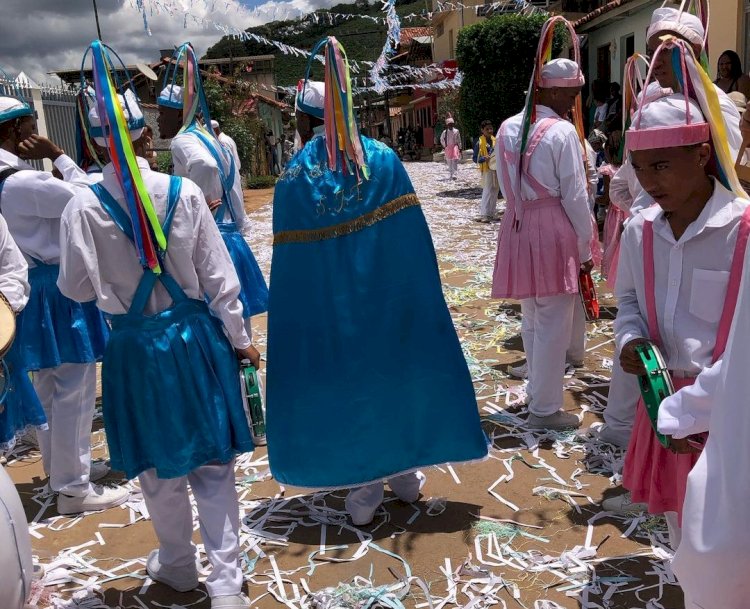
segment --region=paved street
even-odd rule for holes
[[[669,568],[664,520],[646,516],[626,518],[603,514],[597,503],[616,492],[623,453],[567,433],[538,433],[525,430],[524,389],[504,373],[508,365],[522,361],[519,304],[488,300],[498,224],[475,224],[480,194],[477,171],[470,162],[461,166],[456,181],[449,181],[443,164],[413,163],[407,166],[429,223],[438,255],[444,291],[469,363],[486,432],[492,441],[491,456],[486,462],[426,469],[427,481],[418,504],[404,505],[390,493],[372,525],[356,529],[343,514],[343,492],[308,494],[278,485],[270,476],[264,448],[237,460],[237,483],[243,517],[242,546],[249,595],[256,607],[320,608],[365,607],[368,598],[378,596],[385,607],[442,608],[524,607],[529,609],[586,608],[623,609],[631,608],[674,609],[682,606],[681,595]],[[142,566],[156,541],[137,489],[128,505],[82,518],[59,517],[52,497],[44,496],[39,453],[30,451],[8,466],[22,496],[32,528],[34,552],[49,570],[35,592],[39,607],[209,608],[205,589],[179,595],[148,579]],[[584,370],[566,380],[566,410],[582,415],[585,427],[600,424],[613,353],[611,296],[603,295],[605,319],[589,325],[589,349]],[[257,237],[251,246],[267,274],[271,256],[271,202],[250,207]],[[256,319],[255,341],[265,351],[265,315]],[[100,417],[94,435],[97,457],[106,454]],[[118,483],[121,476],[112,473],[105,482]]]

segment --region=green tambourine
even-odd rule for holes
[[[250,424],[253,441],[255,445],[266,445],[266,428],[260,387],[256,370],[249,360],[246,359],[241,361],[240,368],[240,382],[244,407],[246,415]]]
[[[642,397],[646,407],[649,418],[659,441],[665,448],[669,447],[670,442],[668,437],[658,432],[657,426],[659,409],[663,400],[674,393],[674,389],[670,375],[662,355],[658,348],[653,343],[644,343],[636,346],[635,350],[646,370],[646,374],[639,376],[639,385]]]

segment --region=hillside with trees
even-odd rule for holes
[[[348,19],[334,18],[332,25],[330,14],[370,15],[376,17],[384,17],[380,2],[371,2],[367,0],[359,0],[354,4],[340,4],[329,9],[315,11],[316,19],[309,17],[304,20],[278,21],[247,29],[248,32],[310,51],[323,36],[333,35],[342,43],[350,60],[376,60],[382,50],[387,30],[386,25],[382,22],[356,18]],[[277,84],[283,86],[295,85],[304,74],[307,59],[284,54],[276,48],[250,40],[242,41],[232,37],[225,37],[207,50],[205,57],[209,59],[275,54],[275,68]],[[396,5],[399,17],[428,10],[428,3],[424,0],[397,0]],[[412,19],[402,22],[402,27],[429,25],[426,19]],[[322,66],[315,64],[314,78],[322,79]]]

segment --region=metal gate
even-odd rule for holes
[[[67,89],[51,87],[46,87],[35,89],[18,85],[14,82],[0,81],[0,95],[6,96],[19,97],[34,108],[37,117],[38,133],[45,135],[63,149],[66,153],[75,159],[77,143],[75,119],[76,111],[76,99],[74,91]],[[44,169],[42,161],[30,161],[32,165],[39,169]]]

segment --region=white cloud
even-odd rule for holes
[[[233,28],[243,29],[275,19],[290,18],[323,7],[329,7],[343,0],[291,0],[287,2],[268,2],[251,11],[237,0],[145,0],[148,22],[152,35],[146,35],[142,16],[135,7],[135,0],[98,0],[99,15],[103,40],[119,54],[125,63],[152,62],[158,60],[160,49],[167,49],[189,40],[200,54],[220,39],[223,32],[207,23],[202,25],[195,20],[215,22]],[[79,68],[84,50],[97,35],[91,0],[3,0],[3,14],[0,20],[0,66],[13,75],[22,71],[38,82],[56,82],[56,77],[47,75],[52,69]]]

